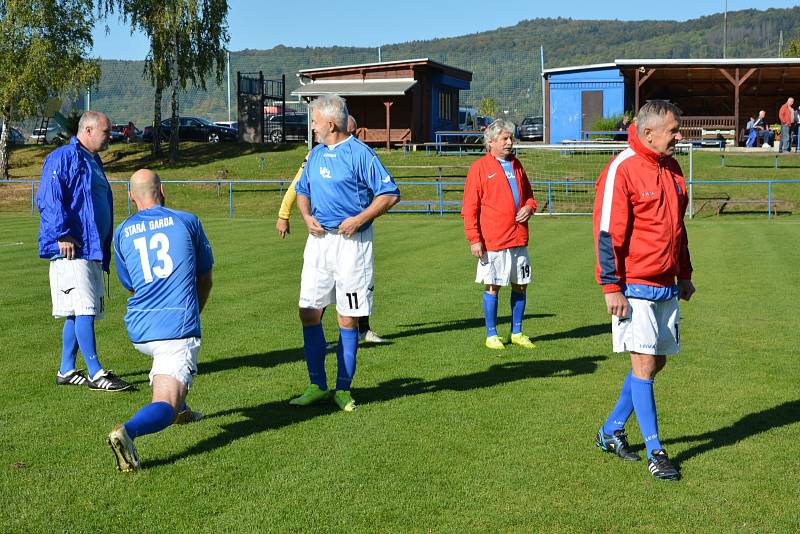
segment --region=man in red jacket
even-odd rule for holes
[[[672,156],[676,143],[682,139],[680,132],[680,109],[666,101],[651,101],[643,106],[629,132],[629,147],[612,159],[597,181],[593,223],[597,258],[596,277],[603,290],[608,313],[612,315],[613,351],[629,352],[632,370],[624,380],[616,406],[596,435],[596,445],[604,451],[613,452],[623,460],[640,460],[639,455],[629,449],[624,426],[634,410],[645,442],[648,458],[648,470],[658,479],[678,480],[681,476],[670,461],[660,442],[653,386],[654,377],[666,365],[666,355],[679,353],[679,299],[689,300],[695,290],[691,280],[692,270],[683,220],[687,205],[686,188],[680,166]]]
[[[478,259],[476,283],[486,284],[483,302],[487,333],[485,344],[489,349],[505,349],[504,340],[497,333],[497,308],[499,287],[512,284],[511,299],[512,323],[509,342],[529,349],[535,347],[528,336],[522,333],[522,324],[526,303],[526,289],[531,280],[531,264],[527,249],[528,239],[528,221],[537,207],[528,178],[520,162],[513,154],[513,141],[514,123],[498,118],[484,131],[484,142],[489,152],[474,162],[469,169],[465,186],[462,211],[466,236],[470,243],[471,254]]]
[[[792,107],[794,103],[794,99],[790,96],[784,105],[779,110],[779,118],[781,125],[781,137],[779,147],[779,152],[791,152],[791,142],[792,130],[796,121],[795,111]]]

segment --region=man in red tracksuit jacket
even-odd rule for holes
[[[466,236],[469,241],[472,255],[478,258],[476,283],[486,284],[483,302],[487,333],[485,344],[490,349],[504,349],[504,339],[497,334],[497,307],[499,288],[511,284],[511,297],[512,324],[509,342],[529,349],[535,346],[522,331],[522,322],[526,305],[526,289],[531,280],[531,264],[527,249],[528,239],[528,221],[537,207],[528,178],[520,162],[513,154],[514,123],[498,118],[485,130],[484,139],[488,153],[474,162],[469,169],[465,186],[462,211]]]
[[[597,258],[596,277],[603,290],[608,312],[612,317],[613,351],[630,353],[632,371],[625,378],[616,406],[596,435],[596,445],[604,451],[612,452],[624,460],[640,460],[639,455],[629,449],[624,426],[634,410],[648,451],[648,470],[658,479],[677,480],[681,476],[660,444],[653,386],[654,376],[666,365],[666,355],[679,353],[679,299],[689,300],[695,290],[691,280],[692,270],[684,221],[687,204],[686,188],[680,166],[672,156],[676,143],[682,139],[679,129],[681,112],[676,106],[664,101],[650,101],[642,107],[629,131],[629,147],[614,158],[602,172],[597,182],[593,222]]]

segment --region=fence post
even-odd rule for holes
[[[768,181],[768,219],[772,218],[772,180]]]
[[[35,216],[35,182],[31,180],[31,216]]]
[[[774,157],[774,169],[777,170],[779,166],[778,165],[778,158],[777,153]]]
[[[443,188],[442,184],[440,180],[438,180],[436,185],[437,189],[438,196],[439,202],[439,212],[440,216],[443,216],[444,212],[443,205],[444,200],[443,199]]]
[[[688,198],[688,202],[689,220],[693,219],[693,145],[690,145],[689,150],[689,181]]]
[[[552,191],[551,182],[548,181],[547,188],[548,186],[548,213],[551,217],[552,215]]]
[[[229,218],[233,218],[233,182],[229,180]]]

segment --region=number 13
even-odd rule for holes
[[[168,253],[170,244],[167,236],[162,233],[156,233],[150,238],[149,249],[156,251],[156,260],[161,262],[161,265],[154,265],[151,270],[150,262],[145,237],[141,237],[133,241],[134,246],[139,253],[142,270],[145,282],[150,284],[154,280],[153,275],[159,278],[166,278],[173,272],[173,262]]]

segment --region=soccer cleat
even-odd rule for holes
[[[654,449],[648,461],[648,469],[655,478],[665,480],[680,480],[680,474],[670,461],[665,450],[661,449]]]
[[[624,460],[635,461],[640,461],[641,457],[636,453],[630,450],[626,434],[623,429],[615,430],[611,435],[605,434],[602,427],[598,431],[595,440],[595,445],[603,451],[614,453],[620,458]]]
[[[495,350],[504,350],[505,348],[503,341],[498,335],[493,335],[495,336],[490,336],[486,338],[485,345],[488,348]]]
[[[529,349],[535,348],[535,344],[532,342],[528,336],[520,332],[521,333],[512,333],[510,336],[510,343],[516,345]]]
[[[88,379],[83,370],[78,370],[74,369],[63,375],[58,371],[56,378],[56,384],[62,386],[67,386],[71,385],[76,386],[81,386],[88,383]]]
[[[203,419],[204,415],[202,412],[193,411],[188,405],[185,405],[185,409],[181,411],[177,414],[173,424],[178,425],[188,424]]]
[[[131,472],[139,469],[140,465],[138,454],[132,439],[128,435],[126,430],[123,424],[118,424],[111,432],[108,436],[106,441],[111,448],[116,460],[118,470],[125,472]]]
[[[132,385],[123,380],[115,375],[110,371],[103,371],[91,379],[88,380],[88,385],[89,389],[101,391],[109,391],[114,392],[132,389]]]
[[[351,412],[355,410],[356,406],[355,402],[351,395],[350,391],[337,390],[334,395],[333,399],[336,405],[343,411],[347,412]]]
[[[297,397],[289,401],[289,405],[302,406],[307,406],[330,398],[333,393],[329,390],[323,390],[315,384],[310,384],[299,397]]]
[[[359,334],[359,341],[369,343],[386,343],[386,340],[382,338],[375,332],[371,330],[367,330],[366,332]]]

